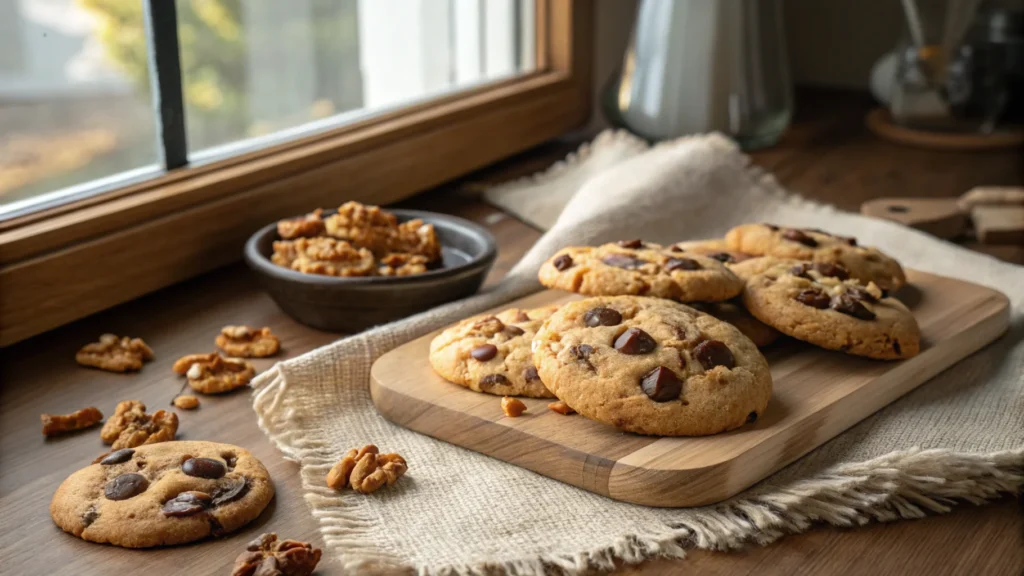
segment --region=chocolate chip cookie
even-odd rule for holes
[[[431,341],[429,358],[433,369],[445,379],[477,391],[503,396],[525,396],[539,398],[555,397],[544,385],[532,361],[531,342],[538,328],[558,307],[550,306],[530,310],[516,309],[506,310],[496,315],[482,315],[467,319],[445,330]]]
[[[743,302],[752,315],[783,333],[824,348],[877,359],[902,359],[917,355],[920,347],[920,330],[912,313],[899,301],[886,295],[877,285],[852,279],[849,272],[841,266],[822,262],[805,262],[776,259],[774,265],[749,278],[743,294]]]
[[[246,450],[231,445],[200,441],[181,441],[148,445],[114,451],[100,457],[92,464],[72,474],[58,488],[50,504],[50,513],[55,523],[65,531],[89,541],[133,548],[181,544],[234,531],[258,517],[273,497],[274,487],[263,464]]]
[[[545,322],[534,339],[534,360],[542,379],[561,401],[585,417],[612,425],[626,431],[649,435],[691,436],[716,434],[754,421],[764,412],[771,394],[772,381],[767,362],[753,343],[734,327],[687,306],[662,299],[624,296],[591,298],[566,304]]]
[[[726,241],[731,249],[755,255],[765,255],[817,262],[839,264],[849,272],[850,276],[865,283],[872,282],[885,291],[896,291],[906,283],[904,271],[897,261],[875,248],[858,245],[855,238],[834,235],[818,229],[785,228],[769,224],[745,224],[731,229],[726,236]]]
[[[739,294],[744,284],[717,259],[693,252],[674,252],[660,245],[633,240],[592,247],[568,247],[559,251],[540,267],[539,282],[548,287],[589,295],[644,295],[686,302],[706,302],[726,300]]]

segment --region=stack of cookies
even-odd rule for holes
[[[721,239],[663,245],[633,240],[592,247],[566,247],[541,266],[538,277],[544,286],[590,296],[558,307],[511,311],[469,318],[445,330],[431,342],[430,361],[436,372],[450,381],[484,393],[559,399],[562,408],[633,433],[673,436],[709,435],[734,429],[757,420],[769,404],[772,382],[769,366],[759,349],[786,335],[820,347],[871,358],[891,360],[911,357],[919,351],[920,333],[914,317],[904,305],[889,295],[906,283],[901,265],[875,248],[859,246],[855,239],[812,229],[783,228],[763,223],[737,226]]]

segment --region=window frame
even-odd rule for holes
[[[589,0],[535,0],[537,71],[378,115],[312,135],[205,164],[171,170],[155,178],[0,222],[0,348],[85,316],[240,259],[244,240],[265,223],[319,206],[331,206],[350,199],[375,204],[392,203],[553,138],[586,122],[590,115],[592,7]]]

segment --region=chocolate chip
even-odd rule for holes
[[[682,391],[682,381],[669,369],[663,366],[659,366],[643,376],[641,380],[641,387],[645,394],[652,400],[656,402],[664,402],[678,399]]]
[[[685,250],[681,247],[677,245],[674,245],[670,247],[670,251],[678,253],[679,252],[684,252]]]
[[[123,463],[131,459],[135,452],[135,450],[130,448],[125,448],[112,452],[101,459],[99,463],[102,465],[113,465]]]
[[[893,344],[893,348],[894,352],[898,355],[902,355],[901,348],[899,341],[894,339]]]
[[[106,484],[104,488],[104,494],[107,499],[116,501],[121,500],[126,500],[144,492],[149,487],[149,482],[144,476],[134,473],[127,473],[118,476]]]
[[[182,471],[186,474],[190,476],[211,479],[217,479],[223,477],[226,472],[226,467],[221,461],[208,458],[190,458],[182,464]]]
[[[82,520],[86,527],[90,525],[98,519],[99,515],[94,506],[90,506],[85,512],[82,516]]]
[[[707,371],[717,366],[723,366],[730,369],[735,366],[735,358],[726,344],[717,340],[705,340],[696,346],[693,350],[693,355]]]
[[[532,366],[525,368],[523,375],[525,382],[531,382],[535,381],[540,380],[538,372],[536,368]]]
[[[489,388],[500,385],[510,385],[509,381],[503,374],[490,374],[485,376],[481,379],[479,384],[481,388]]]
[[[227,484],[219,486],[212,496],[212,505],[217,506],[234,500],[242,496],[247,491],[248,483],[246,479],[242,477],[227,478]]]
[[[653,351],[657,346],[656,341],[648,334],[644,331],[638,328],[630,328],[621,334],[614,342],[614,348],[621,353],[632,355],[638,355],[647,354]]]
[[[723,263],[735,263],[735,258],[731,254],[724,252],[715,253],[709,254],[707,256]]]
[[[584,316],[584,324],[589,327],[604,326],[614,326],[620,324],[622,320],[621,313],[613,309],[604,307],[596,307],[586,312]]]
[[[570,353],[574,356],[579,360],[588,360],[594,350],[592,346],[585,344],[581,344],[573,346],[569,349]]]
[[[757,421],[758,415],[756,411],[753,411],[747,416],[746,421],[748,423],[753,423]]]
[[[635,269],[640,267],[647,263],[646,261],[622,254],[611,254],[602,258],[602,262],[610,266],[626,269]]]
[[[505,332],[512,336],[518,336],[522,335],[526,332],[518,327],[509,325],[505,327]]]
[[[644,245],[641,239],[634,239],[633,240],[623,241],[618,241],[617,245],[621,247],[631,249],[635,249],[642,248]]]
[[[829,307],[831,299],[828,295],[819,290],[813,289],[805,289],[798,293],[794,298],[797,301],[805,305],[818,309],[825,309]]]
[[[212,500],[211,496],[202,492],[194,491],[181,493],[164,504],[161,511],[165,516],[178,517],[185,517],[197,514],[206,510]]]
[[[848,286],[846,293],[855,300],[860,301],[865,301],[875,303],[879,300],[876,297],[866,290],[855,286]]]
[[[666,261],[665,268],[668,271],[683,270],[698,270],[702,268],[700,264],[696,261],[688,258],[670,258]]]
[[[876,318],[876,315],[857,300],[848,294],[843,294],[832,298],[831,304],[831,308],[839,312],[864,320],[872,320]]]
[[[889,293],[887,290],[883,289],[880,290],[881,294],[881,297],[882,299],[887,298],[889,297]]]
[[[774,231],[778,231],[779,227],[775,225],[767,223],[765,223],[761,224],[769,229],[769,230]]]
[[[824,276],[837,278],[841,280],[847,280],[849,277],[849,273],[847,269],[841,265],[825,262],[818,262],[813,265],[813,268]]]
[[[810,276],[807,272],[812,268],[812,264],[804,262],[799,264],[795,265],[789,269],[789,273],[795,276],[804,278],[810,280],[814,281],[814,278]]]
[[[817,247],[818,243],[815,239],[809,236],[801,230],[793,229],[787,229],[782,234],[783,238],[792,241],[797,242],[809,247]]]
[[[858,244],[856,238],[852,237],[847,237],[843,240],[850,246],[854,246],[854,247],[858,246]]]
[[[563,254],[554,259],[552,263],[555,268],[559,271],[563,271],[573,266],[574,263],[572,258],[568,255]]]
[[[488,361],[495,357],[498,351],[496,346],[492,344],[485,344],[473,349],[470,354],[474,359],[483,362]]]

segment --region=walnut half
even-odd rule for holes
[[[373,445],[368,445],[358,450],[352,448],[329,472],[326,479],[327,485],[336,490],[341,490],[350,485],[357,492],[368,494],[385,485],[392,486],[407,470],[407,462],[399,455],[394,453],[388,454],[379,454],[378,448]]]
[[[308,543],[291,540],[278,540],[276,533],[265,533],[248,544],[246,551],[237,556],[231,576],[310,576],[315,569],[322,555],[322,551]]]
[[[90,427],[95,425],[102,421],[103,417],[102,413],[95,407],[88,407],[69,414],[63,415],[41,414],[42,428],[42,433],[47,436],[51,436],[59,434],[78,430]]]

